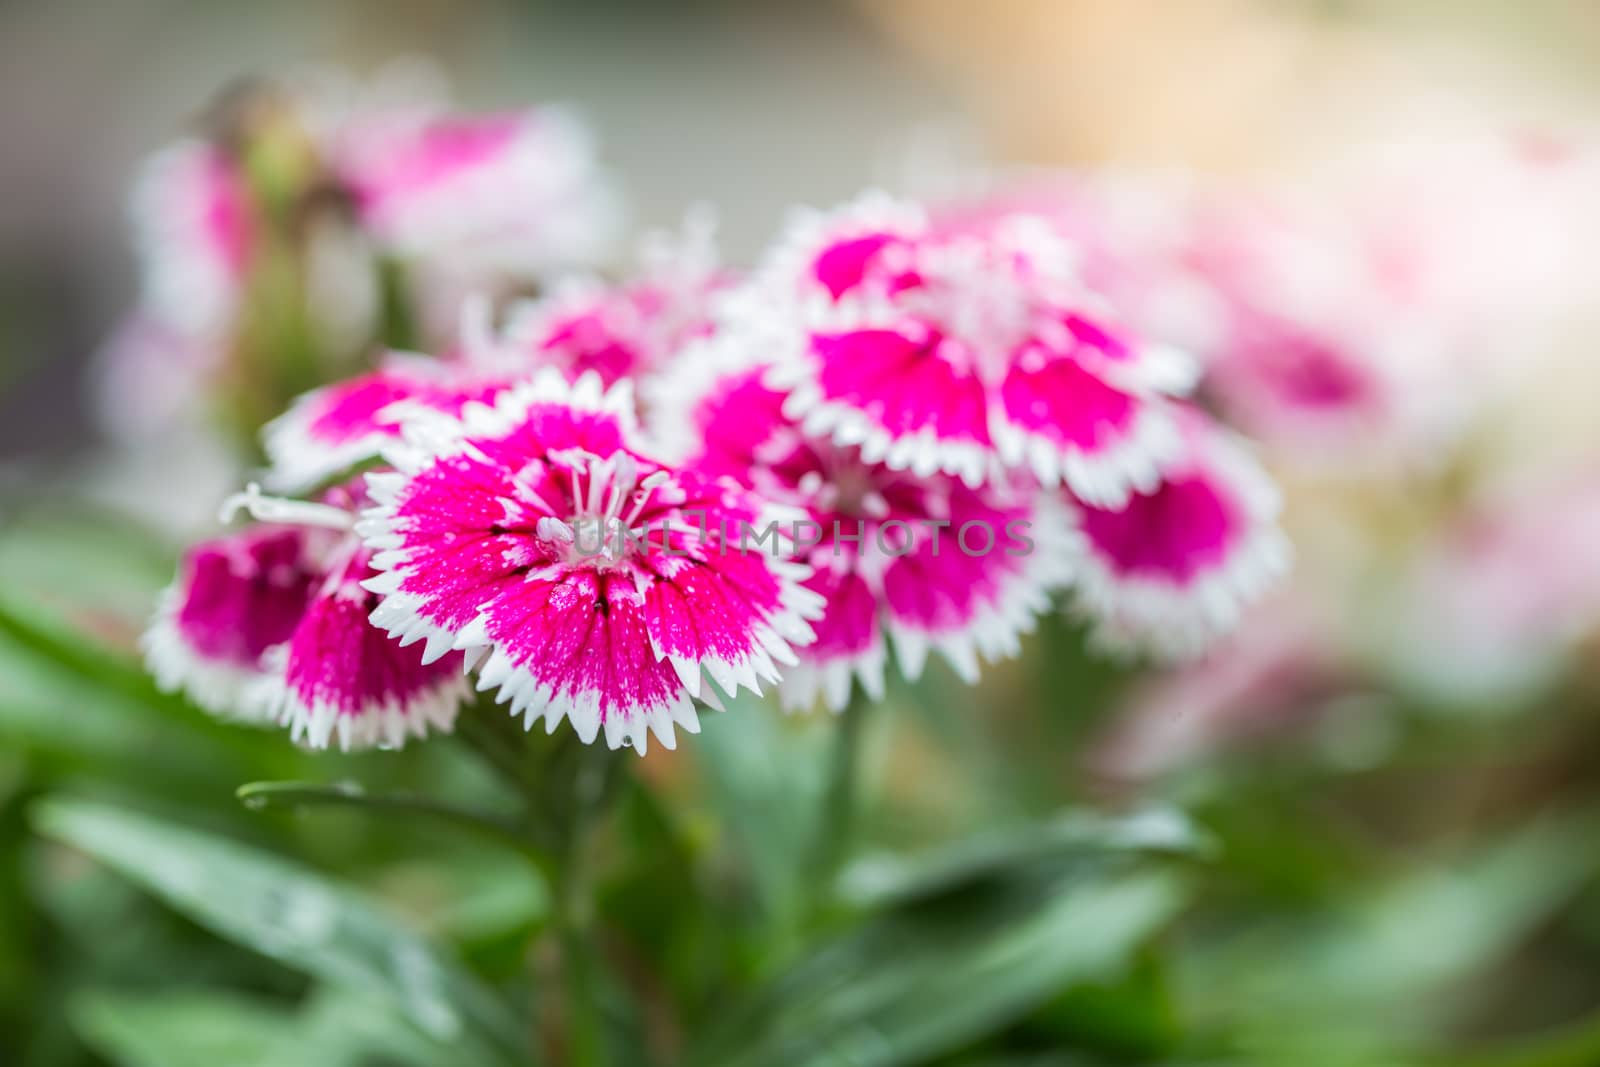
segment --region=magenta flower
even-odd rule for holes
[[[318,749],[337,741],[341,748],[399,747],[407,738],[450,728],[466,688],[460,655],[424,664],[418,649],[404,649],[367,620],[379,599],[359,584],[371,576],[370,553],[347,531],[354,520],[353,499],[340,492],[338,505],[277,502],[247,496],[245,504],[281,520],[197,544],[183,558],[178,579],[165,595],[143,643],[152,671],[163,688],[185,690],[198,704],[222,716],[287,725],[296,740]]]
[[[864,460],[861,450],[806,435],[784,412],[785,395],[765,381],[766,366],[743,365],[725,344],[688,352],[658,387],[658,432],[697,468],[738,478],[762,495],[800,509],[808,521],[796,538],[814,572],[805,586],[826,601],[827,609],[814,625],[818,639],[784,675],[780,692],[788,707],[809,707],[820,694],[834,711],[845,707],[854,678],[872,699],[882,699],[887,643],[892,642],[903,674],[918,677],[930,650],[937,650],[966,682],[976,682],[981,662],[1016,655],[1036,616],[1049,610],[1051,592],[1066,581],[1069,555],[1065,516],[1046,494],[1014,489],[1000,482],[976,489],[939,472],[921,475]]]
[[[422,409],[457,415],[468,402],[489,403],[516,379],[462,357],[439,359],[407,354],[391,354],[379,369],[317,389],[297,399],[288,411],[263,428],[263,440],[271,465],[266,481],[276,491],[300,493],[364,461],[376,459],[385,446],[399,440],[405,412]]]
[[[384,598],[371,619],[408,645],[424,640],[426,663],[453,649],[468,651],[479,666],[479,689],[498,688],[498,697],[530,725],[541,717],[551,732],[565,717],[586,743],[602,734],[612,748],[631,743],[642,754],[651,734],[670,749],[676,728],[699,729],[692,698],[719,706],[706,675],[726,694],[778,680],[778,665],[795,662],[794,648],[814,639],[807,620],[821,613],[821,599],[800,584],[809,572],[769,545],[745,551],[734,540],[745,525],[759,530],[787,516],[729,480],[665,467],[638,450],[628,385],[604,392],[594,374],[571,384],[549,370],[488,405],[468,404],[460,418],[421,415],[407,425],[407,443],[386,452],[397,470],[368,476],[376,504],[360,527],[381,574],[365,584]]]
[[[143,311],[174,329],[194,336],[213,336],[230,328],[242,294],[246,272],[258,238],[244,175],[222,149],[201,141],[183,141],[168,147],[145,164],[134,192],[132,210],[137,249],[144,269]]]
[[[511,357],[524,359],[529,366],[554,366],[572,380],[593,371],[607,387],[626,377],[637,377],[654,373],[687,344],[711,333],[711,299],[731,283],[732,275],[719,265],[709,219],[691,217],[680,235],[659,235],[646,243],[637,274],[618,285],[587,278],[571,278],[545,297],[515,304],[508,313],[503,342]]]
[[[613,240],[618,214],[616,198],[598,171],[587,130],[567,115],[548,109],[470,116],[445,113],[423,106],[360,111],[333,129],[328,150],[332,168],[353,194],[361,223],[392,255],[468,262],[476,269],[524,274],[601,258]]]
[[[1242,444],[1196,409],[1179,410],[1184,454],[1166,467],[1156,488],[1130,496],[1119,508],[1103,507],[1080,501],[1074,581],[1084,612],[1097,621],[1100,639],[1113,646],[1143,647],[1167,657],[1192,656],[1235,626],[1243,606],[1258,597],[1288,568],[1289,544],[1276,522],[1280,506],[1277,488]]]
[[[938,227],[916,206],[869,197],[837,212],[800,219],[739,299],[729,301],[726,327],[741,334],[752,351],[772,352],[778,384],[791,391],[785,408],[811,432],[860,449],[865,460],[924,475],[943,470],[976,487],[1002,468],[1024,466],[1046,485],[1063,481],[1085,500],[1119,504],[1131,490],[1155,486],[1161,464],[1178,453],[1180,441],[1164,397],[1186,390],[1194,374],[1187,358],[1137,338],[1118,324],[1077,278],[1073,249],[1042,222],[1025,216],[1005,216],[980,226]]]

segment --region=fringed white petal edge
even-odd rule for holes
[[[1242,540],[1230,550],[1222,565],[1187,585],[1118,576],[1101,560],[1081,532],[1074,532],[1075,612],[1094,624],[1091,640],[1101,649],[1121,656],[1146,651],[1163,660],[1180,662],[1197,658],[1237,626],[1242,610],[1259,599],[1291,568],[1293,548],[1277,522],[1281,504],[1278,489],[1243,444],[1218,428],[1205,448],[1204,461],[1238,496],[1250,526]]]
[[[858,448],[863,460],[926,477],[943,472],[960,478],[968,487],[977,488],[997,476],[1000,470],[999,457],[991,447],[976,441],[937,437],[930,427],[913,434],[892,434],[863,410],[853,405],[826,400],[811,375],[792,364],[775,367],[768,377],[775,387],[789,390],[783,411],[799,421],[804,433],[828,439],[840,446]]]
[[[348,712],[319,699],[308,704],[286,681],[283,669],[288,647],[280,644],[267,655],[271,672],[258,682],[251,700],[269,720],[289,727],[293,741],[314,749],[325,749],[336,743],[341,752],[372,748],[399,749],[410,739],[425,739],[431,732],[450,733],[462,704],[472,690],[465,675],[452,675],[407,697],[366,706],[358,712]]]
[[[887,644],[881,628],[875,628],[871,644],[861,652],[821,660],[802,656],[801,662],[786,671],[779,687],[780,706],[787,712],[802,712],[812,710],[819,698],[831,712],[841,713],[850,701],[853,680],[858,683],[871,701],[880,701],[884,698]]]
[[[377,458],[394,435],[377,430],[347,441],[334,443],[319,439],[309,428],[323,414],[329,397],[350,385],[354,378],[304,392],[281,414],[267,423],[261,430],[261,440],[270,465],[262,480],[268,489],[277,493],[301,493],[360,462]],[[357,376],[364,379],[395,373],[446,382],[453,371],[447,362],[411,352],[389,352],[377,369]],[[378,415],[406,410],[404,399],[374,413]],[[464,334],[470,329],[465,323],[475,312],[463,310]]]
[[[785,301],[814,286],[799,287],[795,283],[809,278],[812,265],[821,252],[829,246],[880,233],[915,239],[925,234],[929,226],[927,213],[920,204],[893,196],[881,190],[868,190],[849,202],[829,210],[797,206],[790,210],[778,238],[770,248],[752,276],[753,286]]]
[[[1046,489],[1065,484],[1078,498],[1093,506],[1116,509],[1124,505],[1132,493],[1150,493],[1160,484],[1163,471],[1183,453],[1183,437],[1173,411],[1165,401],[1150,397],[1139,400],[1130,429],[1119,441],[1090,454],[1016,425],[997,413],[990,420],[1000,454],[1008,467],[1026,469]]]
[[[748,654],[736,660],[713,656],[692,657],[666,653],[647,630],[656,663],[669,663],[681,687],[664,705],[630,708],[626,714],[603,714],[601,694],[560,692],[534,675],[491,641],[488,630],[490,612],[486,609],[456,636],[453,647],[465,649],[489,648],[476,681],[479,691],[496,690],[496,702],[509,704],[512,715],[522,718],[527,729],[542,719],[550,733],[566,718],[584,743],[592,743],[602,735],[612,750],[627,746],[644,756],[651,736],[669,750],[676,746],[675,727],[698,733],[699,723],[694,701],[722,711],[724,698],[734,699],[742,688],[760,697],[763,682],[775,685],[801,660],[795,650],[816,639],[809,622],[819,617],[825,605],[822,597],[800,584],[812,573],[807,565],[782,557],[766,556],[767,563],[780,582],[779,609],[751,627],[753,642]],[[790,513],[787,508],[763,511],[760,521],[783,521]]]
[[[1039,618],[1054,609],[1054,593],[1066,587],[1076,573],[1077,546],[1067,507],[1042,493],[1035,499],[1028,534],[1033,543],[1032,550],[1021,556],[1022,566],[1004,575],[994,596],[980,606],[960,628],[934,632],[895,618],[886,605],[882,611],[902,674],[910,681],[920,677],[930,651],[938,652],[966,684],[977,684],[982,665],[1016,657],[1021,654],[1021,637],[1034,629]],[[992,551],[1004,551],[997,544]]]
[[[581,741],[592,745],[603,733],[608,747],[614,750],[629,745],[641,756],[646,754],[651,735],[664,749],[675,749],[677,727],[691,734],[700,732],[697,711],[686,690],[679,687],[665,704],[631,709],[627,716],[602,714],[601,694],[594,690],[579,694],[557,691],[551,686],[539,681],[498,648],[492,648],[479,670],[476,688],[481,692],[496,690],[496,703],[507,704],[512,717],[522,718],[525,729],[531,730],[536,722],[543,721],[547,733],[553,733],[563,720],[569,721]],[[707,699],[713,708],[720,706]]]
[[[265,723],[271,721],[271,713],[257,701],[257,686],[263,677],[263,670],[219,662],[198,652],[183,636],[176,619],[181,592],[175,584],[162,591],[155,614],[140,640],[146,664],[159,687],[168,692],[183,692],[199,706],[221,718],[240,722]]]

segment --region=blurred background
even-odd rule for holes
[[[640,763],[606,843],[603,903],[620,1063],[1157,1064],[1600,1063],[1600,430],[1590,404],[1600,393],[1600,8],[1582,0],[1505,4],[1474,0],[864,0],[858,3],[82,3],[0,5],[0,714],[0,1062],[26,1064],[499,1063],[495,1032],[561,1028],[543,994],[550,888],[513,855],[422,820],[333,807],[247,809],[232,794],[250,780],[350,781],[509,805],[503,787],[472,754],[443,743],[357,756],[302,754],[284,738],[220,724],[155,691],[137,662],[136,637],[185,537],[210,529],[216,503],[257,459],[237,431],[176,396],[224,389],[212,379],[116,374],[144,290],[129,195],[152,152],[210,128],[218,94],[248,79],[335,67],[363,80],[423,59],[462,110],[565,104],[591,129],[595,172],[622,191],[628,236],[713,204],[727,263],[751,263],[795,203],[831,205],[870,185],[982,205],[1024,203],[1082,240],[1107,292],[1142,326],[1203,356],[1206,399],[1252,439],[1284,488],[1296,573],[1205,661],[1173,669],[1097,656],[1064,616],[969,692],[942,670],[896,689],[868,732],[861,845],[828,915],[814,916],[807,851],[832,723],[747,709],[709,721],[702,742]]]

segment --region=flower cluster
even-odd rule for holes
[[[954,223],[920,205],[872,195],[834,212],[799,217],[746,277],[720,266],[704,223],[652,244],[626,279],[561,279],[537,299],[469,301],[458,339],[437,357],[388,352],[372,370],[304,394],[265,428],[266,484],[234,500],[257,524],[193,548],[146,642],[158,678],[219,712],[284,723],[308,745],[391,745],[450,724],[471,682],[524,720],[640,751],[698,729],[696,706],[773,685],[790,708],[883,697],[890,650],[908,679],[936,652],[968,683],[985,663],[1018,654],[1024,634],[1065,595],[1108,645],[1166,656],[1192,656],[1231,625],[1288,560],[1273,486],[1241,443],[1186,398],[1196,374],[1189,357],[1141,338],[1084,279],[1078,248],[1039,219],[1020,213]],[[488,177],[448,174],[506,150],[514,130],[493,122],[406,138],[390,129],[340,142],[338,157],[364,169],[358,202],[369,226],[401,247],[483,226]]]

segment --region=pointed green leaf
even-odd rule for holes
[[[482,1045],[499,1050],[502,1059],[522,1048],[518,1022],[493,993],[412,931],[349,888],[289,861],[224,839],[95,802],[55,797],[34,807],[35,822],[43,832],[83,850],[155,894],[214,933],[332,983],[382,996],[430,1037],[472,1048]]]

